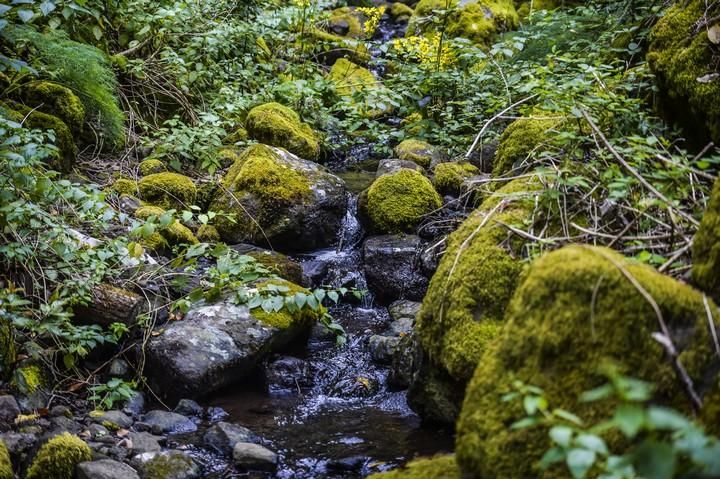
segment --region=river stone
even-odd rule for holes
[[[424,174],[425,172],[424,168],[413,161],[397,159],[385,159],[380,161],[378,168],[376,172],[376,177],[379,177],[383,175],[394,173],[403,169],[408,169],[418,171]]]
[[[123,409],[123,413],[136,417],[140,415],[144,412],[145,408],[145,398],[143,393],[139,391],[135,391],[133,394],[126,402]]]
[[[416,336],[411,333],[402,337],[398,343],[395,353],[392,359],[392,363],[387,383],[390,390],[403,390],[408,388],[419,368],[421,360],[421,351]]]
[[[4,425],[8,425],[12,424],[15,418],[21,413],[20,408],[14,396],[10,395],[4,395],[0,397],[0,429]]]
[[[229,301],[198,307],[188,312],[184,320],[171,323],[160,335],[151,339],[148,349],[149,366],[146,370],[152,384],[166,396],[194,398],[211,393],[238,381],[251,374],[265,355],[286,345],[310,327],[303,321],[296,321],[284,329],[272,327],[254,317],[246,306],[233,304]]]
[[[363,245],[365,275],[369,288],[379,301],[385,303],[402,298],[413,300],[421,300],[428,286],[428,278],[421,273],[418,257],[422,250],[423,242],[417,235],[395,235],[377,236],[368,238]]]
[[[296,357],[285,356],[277,359],[269,363],[265,368],[265,382],[270,393],[293,392],[300,388],[306,388],[312,386],[312,374],[309,364],[305,361]]]
[[[277,467],[278,457],[274,452],[260,445],[246,442],[236,443],[233,449],[233,458],[235,465],[247,470],[270,471],[274,471]]]
[[[141,454],[134,457],[131,464],[138,470],[142,479],[197,479],[201,477],[200,469],[188,455],[176,450],[171,451],[151,452]]]
[[[400,341],[399,337],[376,335],[374,335],[369,338],[368,344],[372,358],[376,363],[387,364],[391,362],[395,354],[398,345]]]
[[[153,432],[166,433],[185,433],[197,430],[196,424],[187,417],[174,412],[159,410],[151,410],[143,416],[143,422],[149,425]]]
[[[421,302],[405,300],[399,300],[392,303],[388,306],[388,311],[392,320],[397,321],[404,319],[409,319],[413,322],[422,305]]]
[[[189,399],[181,399],[173,410],[175,413],[190,417],[200,417],[203,415],[204,411],[203,407],[199,405],[196,401]]]
[[[233,449],[237,443],[246,443],[255,442],[259,440],[258,436],[251,430],[239,425],[225,422],[219,422],[208,429],[203,437],[205,445],[229,457],[233,453]]]
[[[117,410],[109,410],[111,411],[106,411],[101,415],[93,418],[94,422],[101,423],[106,423],[108,422],[118,426],[121,428],[128,428],[132,426],[133,422],[131,418],[121,411]]]
[[[101,459],[103,460],[83,462],[76,467],[76,473],[77,479],[139,479],[137,472],[130,466],[114,460],[108,459]]]
[[[160,441],[164,438],[145,432],[130,432],[129,437],[130,443],[129,448],[133,454],[141,454],[149,452],[157,452],[161,451]]]

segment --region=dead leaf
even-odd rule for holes
[[[707,33],[708,37],[709,40],[714,44],[720,44],[720,24],[716,24],[709,28]]]

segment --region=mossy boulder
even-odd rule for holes
[[[328,74],[328,79],[334,83],[337,95],[348,102],[356,108],[364,115],[371,118],[375,118],[391,112],[392,108],[390,104],[382,103],[381,99],[389,93],[383,85],[375,77],[371,71],[344,58],[340,58],[333,65]]]
[[[394,149],[395,155],[401,160],[411,161],[427,169],[445,160],[447,156],[440,149],[435,147],[429,143],[418,139],[406,139],[397,145]]]
[[[46,406],[49,395],[47,387],[49,383],[47,376],[40,365],[31,361],[23,361],[14,370],[11,377],[10,386],[23,412],[29,412]]]
[[[393,2],[390,7],[389,12],[394,21],[400,23],[408,22],[410,18],[413,14],[414,10],[409,6],[399,2]]]
[[[420,412],[431,412],[438,421],[451,423],[459,409],[459,403],[451,404],[459,397],[455,390],[441,392],[448,388],[463,391],[484,351],[500,333],[505,309],[516,288],[523,266],[522,262],[524,241],[512,235],[503,224],[522,226],[533,216],[536,198],[542,193],[542,185],[537,178],[522,178],[510,182],[487,199],[448,238],[447,248],[431,281],[416,323],[416,333],[428,364],[422,368],[428,373],[421,374],[411,386],[409,400],[412,407]],[[433,376],[439,392],[428,388],[425,383]],[[436,404],[436,398],[442,398],[441,404]]]
[[[715,298],[720,298],[720,180],[716,180],[708,205],[693,241],[692,250],[692,277],[695,284]]]
[[[69,172],[76,162],[78,150],[74,140],[73,134],[67,124],[58,117],[53,115],[47,114],[13,101],[5,100],[5,102],[0,101],[0,113],[5,114],[8,119],[20,123],[30,128],[46,131],[51,130],[54,137],[53,143],[58,149],[58,155],[50,161],[50,166],[64,172]]]
[[[421,221],[424,216],[436,210],[442,206],[442,199],[433,187],[431,182],[419,172],[407,169],[403,169],[394,173],[382,176],[376,179],[367,191],[367,197],[362,206],[365,210],[364,216],[369,219],[370,227],[374,232],[390,234],[406,232],[412,232]]]
[[[206,224],[199,227],[196,233],[196,236],[199,241],[204,242],[211,243],[220,242],[221,240],[220,234],[214,226]]]
[[[159,233],[169,245],[190,244],[197,244],[198,240],[190,229],[186,226],[182,224],[175,218],[170,224],[159,229]],[[145,220],[152,218],[158,219],[167,212],[163,209],[155,206],[142,206],[135,211],[135,215],[138,219]],[[156,243],[158,240],[152,236],[146,244],[150,249],[157,250],[163,246],[162,242]]]
[[[551,135],[551,130],[561,124],[559,120],[540,116],[536,118],[530,117],[522,117],[511,123],[504,131],[500,139],[493,162],[492,177],[498,177],[505,175],[527,159],[529,155],[548,142]]]
[[[0,379],[6,379],[12,371],[16,358],[17,360],[14,336],[14,329],[9,320],[4,319],[0,319]]]
[[[13,469],[12,464],[8,450],[4,442],[0,439],[0,479],[14,479]]]
[[[29,107],[50,115],[60,118],[70,129],[76,135],[81,134],[85,118],[85,109],[80,98],[76,95],[68,88],[53,82],[40,80],[42,81],[32,81],[22,85],[19,91],[19,96],[24,104]]]
[[[167,171],[167,167],[164,162],[156,158],[149,158],[139,163],[138,168],[139,172],[142,177],[148,176],[152,174],[162,173]]]
[[[519,24],[519,18],[515,8],[513,0],[451,0],[449,5],[453,9],[448,18],[446,25],[446,34],[452,37],[461,37],[483,45],[489,45],[496,36],[500,33],[516,29]],[[416,6],[408,26],[407,36],[413,36],[434,32],[439,24],[426,21],[439,10],[445,10],[449,7],[447,0],[421,0]]]
[[[245,125],[249,135],[259,142],[272,146],[283,148],[305,160],[317,161],[320,154],[320,142],[317,135],[310,126],[302,122],[298,114],[291,109],[278,103],[267,103],[251,109],[247,116]]]
[[[75,476],[75,468],[78,464],[92,459],[92,452],[90,448],[83,440],[76,436],[69,433],[63,433],[51,439],[40,448],[27,472],[26,479],[73,479]]]
[[[516,379],[542,388],[551,407],[570,410],[593,423],[613,416],[613,401],[578,402],[579,394],[607,382],[598,369],[604,362],[619,364],[629,375],[655,384],[654,402],[690,413],[691,405],[673,365],[661,344],[653,337],[660,329],[656,305],[679,353],[678,358],[693,382],[695,391],[701,395],[718,394],[720,386],[717,376],[717,359],[709,326],[719,329],[716,321],[708,321],[703,295],[690,287],[660,273],[648,266],[625,258],[609,249],[589,246],[566,246],[533,262],[507,308],[503,331],[482,357],[467,390],[458,426],[456,457],[466,478],[494,478],[535,477],[544,479],[568,477],[564,464],[542,471],[536,465],[551,444],[545,428],[514,429],[508,426],[526,415],[521,404],[502,402],[501,397]],[[717,318],[718,308],[710,302],[711,314]],[[713,417],[708,424],[716,428],[720,417]]]
[[[717,28],[717,23],[710,25],[700,24],[704,19],[713,18],[719,13],[716,5],[708,12],[705,0],[693,0],[686,2],[675,2],[658,21],[651,31],[649,49],[647,59],[651,70],[655,73],[658,85],[661,91],[661,106],[669,116],[684,128],[687,132],[705,143],[708,138],[715,142],[720,142],[720,104],[716,101],[720,96],[720,82],[716,78],[719,72],[717,64],[717,46],[710,41],[708,34],[709,28]]]
[[[388,472],[380,473],[371,475],[368,479],[460,479],[461,475],[454,455],[443,455],[430,458],[422,458],[414,460],[402,467]]]
[[[364,26],[364,19],[361,12],[352,7],[341,7],[331,11],[330,16],[327,21],[327,27],[332,33],[353,38],[361,38],[365,35]]]
[[[243,151],[222,180],[222,185],[210,207],[212,211],[234,214],[234,222],[224,218],[217,219],[214,224],[224,241],[231,243],[249,242],[261,246],[268,246],[281,251],[305,251],[331,244],[335,239],[344,217],[347,202],[344,183],[321,166],[313,162],[302,159],[282,149],[257,143]]]
[[[119,178],[112,183],[108,189],[112,192],[118,195],[123,195],[138,196],[139,192],[137,182],[128,178]]]
[[[480,170],[472,164],[463,162],[447,162],[437,164],[434,170],[433,184],[438,192],[444,195],[448,195],[457,196],[461,194],[465,180],[474,176],[480,175]]]
[[[150,174],[140,179],[138,186],[142,199],[154,206],[156,206],[166,209],[175,209],[180,211],[188,208],[195,203],[197,192],[196,187],[191,178],[177,173],[169,172]]]
[[[276,275],[285,280],[298,284],[303,283],[303,273],[301,265],[284,254],[274,251],[247,244],[239,244],[232,247],[233,249],[241,254],[249,256],[255,259],[257,263],[268,269],[271,273]]]
[[[345,58],[354,63],[361,65],[367,64],[371,57],[368,49],[363,41],[355,39],[341,36],[330,33],[318,28],[311,28],[306,34],[315,49],[315,53],[320,61],[326,65],[333,65],[339,58]]]

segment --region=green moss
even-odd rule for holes
[[[138,166],[140,174],[143,177],[159,173],[166,172],[167,168],[164,162],[158,159],[154,158],[150,158],[140,162]]]
[[[15,369],[12,377],[11,386],[23,395],[30,396],[39,390],[46,382],[45,376],[39,366],[35,364],[32,364],[20,367]]]
[[[699,0],[694,0],[687,2],[675,2],[651,30],[649,50],[647,57],[648,63],[655,74],[662,94],[662,103],[668,114],[684,127],[686,131],[695,136],[707,136],[715,142],[720,142],[720,104],[716,101],[720,94],[720,84],[717,80],[702,82],[697,80],[718,71],[714,52],[715,48],[708,39],[707,28],[698,28],[695,34],[695,27],[701,19],[705,18],[712,13],[706,11],[706,2]]]
[[[308,327],[318,321],[325,311],[323,307],[317,310],[313,310],[305,306],[302,310],[290,313],[285,307],[278,312],[266,312],[261,308],[256,308],[252,310],[253,316],[269,326],[283,330],[293,327]],[[310,291],[292,282],[280,279],[272,279],[274,280],[261,281],[256,284],[257,289],[262,289],[269,285],[282,286],[288,288],[287,292],[282,293],[283,296],[291,296],[298,292],[310,294]]]
[[[52,130],[54,138],[54,145],[59,149],[59,155],[55,160],[51,162],[51,166],[61,171],[66,172],[70,171],[76,160],[77,156],[77,148],[75,144],[71,130],[60,118],[30,108],[19,103],[6,100],[5,103],[0,102],[0,111],[6,114],[9,119],[23,124],[28,127],[43,130]]]
[[[462,187],[463,183],[466,179],[480,174],[480,169],[469,163],[447,162],[440,163],[435,167],[434,172],[433,183],[437,191],[442,194],[452,195],[456,196],[462,194]]]
[[[134,196],[138,196],[138,186],[136,182],[130,179],[126,178],[118,178],[110,187],[110,191],[120,195],[124,194]]]
[[[535,12],[541,10],[553,10],[561,6],[562,1],[554,0],[534,0],[530,1],[522,2],[522,3],[517,10],[518,15],[522,20],[529,16],[531,12]]]
[[[148,175],[142,178],[138,184],[139,189],[142,199],[154,205],[167,209],[172,209],[183,210],[194,204],[196,198],[197,190],[191,178],[177,173],[167,172]]]
[[[27,473],[26,479],[71,479],[75,477],[75,469],[76,465],[82,462],[88,461],[92,459],[92,453],[88,445],[81,439],[74,435],[67,433],[63,433],[51,439],[40,448]]]
[[[372,475],[367,479],[460,479],[461,475],[455,459],[455,455],[444,455],[431,458],[423,458],[412,461],[401,468],[387,472]]]
[[[9,453],[5,444],[1,439],[0,442],[0,479],[14,479],[12,464]]]
[[[9,375],[17,358],[14,337],[14,330],[12,325],[7,319],[0,318],[0,379],[6,379]]]
[[[352,38],[361,38],[365,34],[362,21],[362,16],[351,7],[342,7],[331,11],[328,21],[328,25],[331,29],[334,27],[341,27],[346,23],[349,29],[345,35]]]
[[[542,388],[552,407],[571,410],[592,425],[611,416],[614,408],[611,401],[583,403],[577,399],[581,393],[605,383],[597,367],[608,361],[622,365],[630,375],[651,382],[656,386],[654,401],[688,412],[690,405],[672,365],[663,348],[652,336],[659,330],[658,319],[651,304],[626,276],[631,276],[656,303],[679,351],[679,358],[700,394],[708,392],[708,386],[718,392],[717,371],[713,371],[714,353],[702,294],[646,265],[626,259],[609,249],[587,246],[569,246],[539,258],[530,266],[507,309],[503,331],[482,357],[469,385],[458,424],[457,459],[467,477],[489,477],[504,478],[533,477],[544,479],[568,477],[564,464],[545,471],[537,469],[537,463],[550,444],[545,428],[513,429],[508,426],[526,415],[521,404],[501,402],[501,397],[516,379]],[[718,424],[719,417],[714,417],[709,424]],[[717,312],[717,307],[711,303],[710,309]],[[607,437],[614,442],[620,438]]]
[[[317,161],[320,153],[320,144],[317,136],[310,126],[302,122],[296,112],[278,103],[268,103],[253,108],[248,114],[246,120],[246,129],[250,136],[262,143],[283,148],[303,159]]]
[[[214,226],[205,224],[199,227],[196,234],[198,240],[202,242],[213,243],[220,242],[221,238],[217,230]]]
[[[382,108],[371,107],[363,100],[356,101],[353,97],[362,97],[363,99],[384,94],[385,88],[375,77],[369,70],[350,61],[344,58],[340,58],[333,64],[328,75],[328,79],[334,83],[336,93],[341,97],[345,99],[357,108],[366,116],[372,118],[374,118],[393,111],[389,104]]]
[[[716,180],[708,205],[693,241],[692,250],[693,267],[692,272],[693,281],[702,289],[716,298],[720,298],[720,180]]]
[[[379,233],[395,233],[412,231],[425,216],[442,206],[442,200],[433,187],[431,182],[420,173],[413,170],[404,169],[395,173],[382,176],[374,181],[368,191],[367,198],[367,213],[371,222],[373,230]]]
[[[402,160],[412,161],[424,168],[429,168],[432,161],[438,153],[436,148],[430,144],[424,141],[415,139],[408,139],[403,141],[394,148],[395,155]]]
[[[478,44],[489,45],[498,33],[513,30],[519,25],[519,18],[512,0],[451,0],[450,6],[455,8],[449,16],[446,27],[447,34],[452,37],[461,37],[469,39]],[[427,18],[433,16],[435,11],[447,9],[447,0],[421,0],[417,5],[408,27],[407,36],[429,33],[437,27],[438,23],[425,21]]]
[[[164,479],[178,477],[186,477],[189,469],[193,468],[194,464],[191,458],[180,453],[174,454],[158,454],[142,466],[142,477],[145,479]]]
[[[168,242],[162,234],[158,232],[156,232],[141,240],[142,246],[148,250],[157,252],[161,252],[167,250],[170,246]]]
[[[171,245],[188,244],[197,244],[198,240],[189,228],[185,226],[176,219],[173,222],[159,231],[163,238]],[[142,206],[135,211],[135,216],[139,219],[146,220],[152,217],[158,218],[164,214],[165,210],[159,207],[153,206]],[[151,249],[157,249],[162,245],[157,243],[157,238],[151,238],[145,239],[151,241],[146,245],[152,245]]]
[[[247,252],[247,255],[252,257],[260,264],[264,266],[282,278],[293,283],[298,283],[302,282],[302,268],[299,263],[295,262],[285,255],[274,251],[258,249]]]
[[[411,16],[413,15],[414,11],[411,7],[400,2],[396,2],[391,5],[389,12],[392,18],[396,21],[408,21]]]
[[[222,218],[216,220],[215,225],[222,238],[232,242],[256,239],[260,242],[264,236],[263,231],[270,236],[276,228],[282,228],[281,212],[311,196],[310,181],[304,174],[294,169],[280,151],[266,145],[256,144],[243,151],[228,171],[222,181],[223,188],[210,207],[212,211],[235,214],[235,223]],[[252,202],[255,208],[251,211],[245,208],[240,201],[248,196],[252,196],[256,201]]]
[[[232,145],[239,142],[245,141],[249,139],[249,134],[247,130],[243,127],[238,127],[223,140],[224,144]]]
[[[327,56],[336,60],[338,58],[346,58],[351,61],[358,64],[367,64],[371,57],[367,47],[362,41],[333,34],[317,28],[311,28],[306,34],[311,43],[314,45],[319,56]]]
[[[25,104],[42,112],[58,117],[70,128],[73,133],[77,134],[81,133],[85,118],[85,109],[80,99],[69,89],[61,85],[47,81],[33,81],[23,85],[20,91],[20,96]]]
[[[499,177],[511,171],[516,163],[522,162],[548,139],[550,130],[558,126],[559,120],[549,119],[519,118],[509,125],[502,134],[495,156],[492,173],[493,177]]]
[[[505,309],[516,287],[522,267],[523,242],[508,242],[512,235],[502,224],[521,225],[532,216],[536,199],[542,189],[538,180],[524,178],[512,181],[489,197],[448,239],[447,249],[431,281],[417,320],[416,331],[421,344],[435,365],[448,372],[451,377],[463,384],[469,381],[480,357],[490,341],[498,335]]]

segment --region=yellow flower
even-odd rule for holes
[[[366,37],[370,37],[373,35],[379,24],[380,20],[386,9],[385,5],[378,7],[358,7],[357,10],[358,12],[362,13],[365,18],[363,29]]]
[[[440,33],[435,33],[430,36],[414,36],[393,40],[393,47],[400,55],[404,55],[417,61],[423,66],[434,67],[445,69],[452,65],[455,61],[455,54],[450,46],[445,42],[441,45],[441,37]]]

